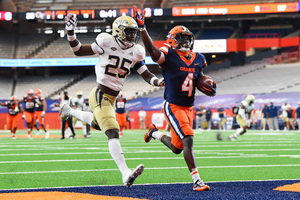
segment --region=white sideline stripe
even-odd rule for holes
[[[21,174],[34,174],[53,173],[65,173],[84,172],[92,172],[111,171],[116,171],[120,169],[94,169],[92,170],[70,170],[52,171],[41,171],[23,172],[8,172],[0,173],[0,175],[4,175]],[[299,167],[300,165],[300,164],[286,164],[284,165],[250,165],[232,166],[208,166],[196,167],[199,168],[205,169],[210,168],[208,169],[217,168],[249,168],[271,167]],[[170,167],[152,168],[145,168],[145,170],[161,170],[180,169],[186,169],[187,167],[185,166],[183,167]]]
[[[105,161],[113,161],[112,157],[108,159],[85,159],[57,160],[36,160],[16,161],[0,161],[0,164],[21,163],[37,163],[56,162],[86,162]],[[269,158],[276,158],[280,157],[280,158],[284,157],[295,158],[300,158],[300,155],[264,155],[266,154],[258,155],[254,155],[248,154],[250,155],[232,156],[225,156],[224,158],[224,155],[218,156],[200,157],[196,157],[196,159],[224,159],[231,158],[229,159],[236,158],[262,158],[260,157]],[[152,158],[154,157],[151,157],[147,158],[126,158],[126,160],[182,160],[182,157],[158,157]]]

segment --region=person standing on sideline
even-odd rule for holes
[[[118,94],[122,89],[126,79],[130,72],[134,69],[141,75],[143,79],[151,85],[156,86],[163,87],[164,83],[162,79],[158,79],[154,74],[149,71],[145,64],[145,50],[141,45],[137,44],[137,35],[139,30],[137,24],[133,18],[128,16],[122,16],[115,19],[112,25],[112,35],[104,32],[98,35],[92,44],[82,45],[74,32],[77,22],[76,15],[70,13],[65,18],[67,32],[67,36],[71,48],[76,56],[96,55],[95,54],[99,55],[99,59],[95,66],[96,80],[98,86],[92,89],[90,93],[89,103],[93,113],[82,111],[76,111],[66,104],[61,106],[62,116],[64,118],[69,116],[73,116],[89,124],[94,128],[98,130],[102,130],[106,135],[108,139],[108,144],[109,152],[119,169],[122,175],[122,179],[124,186],[131,187],[137,177],[143,173],[144,168],[143,164],[138,165],[134,170],[130,170],[127,165],[125,159],[121,146],[119,138],[120,127],[117,122],[115,112],[115,105]]]
[[[269,128],[270,130],[274,130],[279,131],[278,119],[279,117],[279,111],[277,107],[275,106],[273,102],[270,102],[270,106],[268,107],[269,119],[269,123],[270,127]]]
[[[193,190],[198,191],[202,191],[211,189],[208,185],[205,185],[198,172],[195,157],[193,150],[193,137],[194,133],[192,128],[193,124],[193,110],[196,81],[199,76],[203,75],[203,68],[207,66],[205,58],[202,54],[192,52],[194,40],[194,36],[192,32],[184,26],[176,26],[171,29],[167,37],[167,44],[159,49],[159,48],[154,45],[146,29],[144,19],[145,9],[142,15],[137,11],[136,7],[133,7],[133,14],[140,28],[144,45],[150,54],[153,61],[160,65],[165,82],[164,99],[164,113],[171,127],[171,137],[168,136],[159,131],[154,124],[150,124],[149,129],[144,138],[145,142],[149,143],[151,139],[156,139],[160,141],[174,153],[179,155],[183,150],[183,155],[189,170],[193,183]]]
[[[7,129],[10,130],[12,138],[13,139],[17,138],[16,137],[15,135],[17,130],[18,120],[18,114],[23,112],[23,110],[20,104],[18,104],[16,96],[11,96],[10,100],[8,101],[3,102],[5,103],[0,102],[0,105],[8,108],[7,123]]]
[[[220,105],[218,109],[219,117],[219,130],[226,130],[226,124],[225,117],[225,113],[224,109],[222,105]]]
[[[72,136],[70,136],[71,139],[75,139],[76,135],[73,125],[73,117],[71,117],[65,118],[61,117],[61,132],[62,136],[61,138],[62,140],[65,139],[65,135],[66,123],[68,123],[68,127],[69,127],[72,133]],[[65,105],[65,104],[71,106],[72,108],[72,98],[70,97],[69,96],[67,91],[64,91],[63,96],[64,97],[59,99],[60,103],[60,106]],[[61,109],[59,113],[61,116]]]
[[[75,98],[72,98],[72,101],[73,109],[83,111],[84,106],[84,102],[83,93],[82,91],[77,91],[76,96]],[[82,129],[84,137],[87,138],[87,132],[86,123],[84,122],[82,122]],[[78,120],[76,117],[73,117],[73,126],[76,126],[76,124]]]
[[[93,113],[92,112],[89,106],[89,99],[85,99],[84,102],[83,111],[89,112]],[[91,126],[90,125],[86,123],[86,136],[83,137],[89,137],[92,135],[90,134]],[[85,123],[84,121],[83,123]]]
[[[300,130],[300,102],[298,102],[298,109],[297,107],[295,117],[298,127],[299,132]]]
[[[293,109],[291,105],[289,103],[286,107],[287,116],[286,120],[286,124],[287,128],[288,131],[291,130],[292,127],[292,130],[295,130],[294,122],[292,117]]]
[[[128,108],[126,110],[126,120],[128,128],[129,129],[131,129],[131,123],[130,112]]]
[[[200,129],[201,131],[203,128],[203,126],[204,116],[205,118],[204,114],[204,110],[202,106],[198,106],[200,107],[196,108],[196,114],[195,112],[196,116],[196,129]]]
[[[255,97],[252,95],[247,95],[246,99],[242,101],[237,114],[236,119],[240,127],[240,128],[237,129],[235,134],[230,135],[229,138],[232,141],[236,141],[234,140],[239,138],[238,137],[244,134],[247,130],[250,125],[250,121],[252,116],[252,112],[254,108],[254,103]]]
[[[210,107],[207,107],[206,110],[205,114],[206,113],[205,117],[206,117],[207,126],[207,130],[211,130],[211,126],[212,112]]]
[[[262,110],[263,117],[262,120],[262,131],[265,131],[266,129],[266,124],[267,126],[267,123],[270,130],[269,117],[269,111],[268,106],[269,105],[265,104],[263,109]]]
[[[139,118],[140,122],[140,129],[146,129],[145,123],[146,115],[146,111],[141,107],[139,112],[138,113]]]

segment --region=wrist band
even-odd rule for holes
[[[76,34],[72,35],[68,35],[67,33],[67,37],[68,41],[73,41],[77,39]]]
[[[73,47],[71,47],[72,51],[75,52],[79,51],[79,50],[81,47],[82,46],[80,42],[79,42],[77,46]]]
[[[145,31],[146,30],[146,26],[145,26],[141,28],[140,27],[140,31]]]
[[[158,78],[154,76],[154,78],[153,76],[150,80],[150,84],[154,86],[157,86],[155,85],[154,84],[155,79],[156,80],[160,80]]]

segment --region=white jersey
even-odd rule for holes
[[[143,73],[147,68],[144,64],[145,54],[145,49],[141,45],[137,44],[131,47],[126,49],[122,49],[117,42],[115,37],[107,33],[102,33],[97,36],[95,42],[91,45],[94,50],[93,46],[97,45],[99,50],[99,60],[95,67],[96,78],[96,82],[101,84],[115,91],[121,91],[123,87],[126,78],[130,73],[131,68],[135,68],[139,74]]]
[[[77,98],[73,98],[72,101],[72,105],[75,106],[76,106],[76,110],[81,110],[82,112],[84,105],[84,98],[80,97],[82,98],[75,97]]]
[[[239,109],[239,113],[244,120],[248,119],[248,117],[251,113],[254,108],[254,107],[253,103],[252,105],[249,105],[247,101],[243,100],[241,103],[241,105]],[[244,106],[244,108],[241,107]]]

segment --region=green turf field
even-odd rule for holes
[[[31,140],[25,137],[20,138],[19,135],[26,136],[26,131],[18,130],[17,139],[13,140],[9,137],[2,137],[10,134],[4,131],[0,132],[0,180],[0,189],[37,188],[75,186],[122,185],[121,174],[108,151],[107,138],[102,132],[92,131],[92,138],[78,137],[74,140],[70,139],[60,140],[59,137],[46,139],[42,138],[35,138]],[[300,170],[300,132],[272,132],[250,131],[240,137],[238,141],[232,142],[226,139],[232,131],[221,132],[224,141],[216,141],[217,131],[195,131],[194,144],[194,150],[201,178],[206,182],[219,181],[299,179]],[[143,137],[146,131],[134,130],[126,130],[124,136],[120,139],[124,154],[129,168],[133,168],[142,163],[146,166],[144,173],[136,180],[135,184],[160,183],[173,183],[192,182],[182,154],[178,155],[173,154],[159,141],[144,142]],[[52,130],[51,135],[60,135],[59,130]],[[82,136],[81,130],[77,130],[77,135]]]

